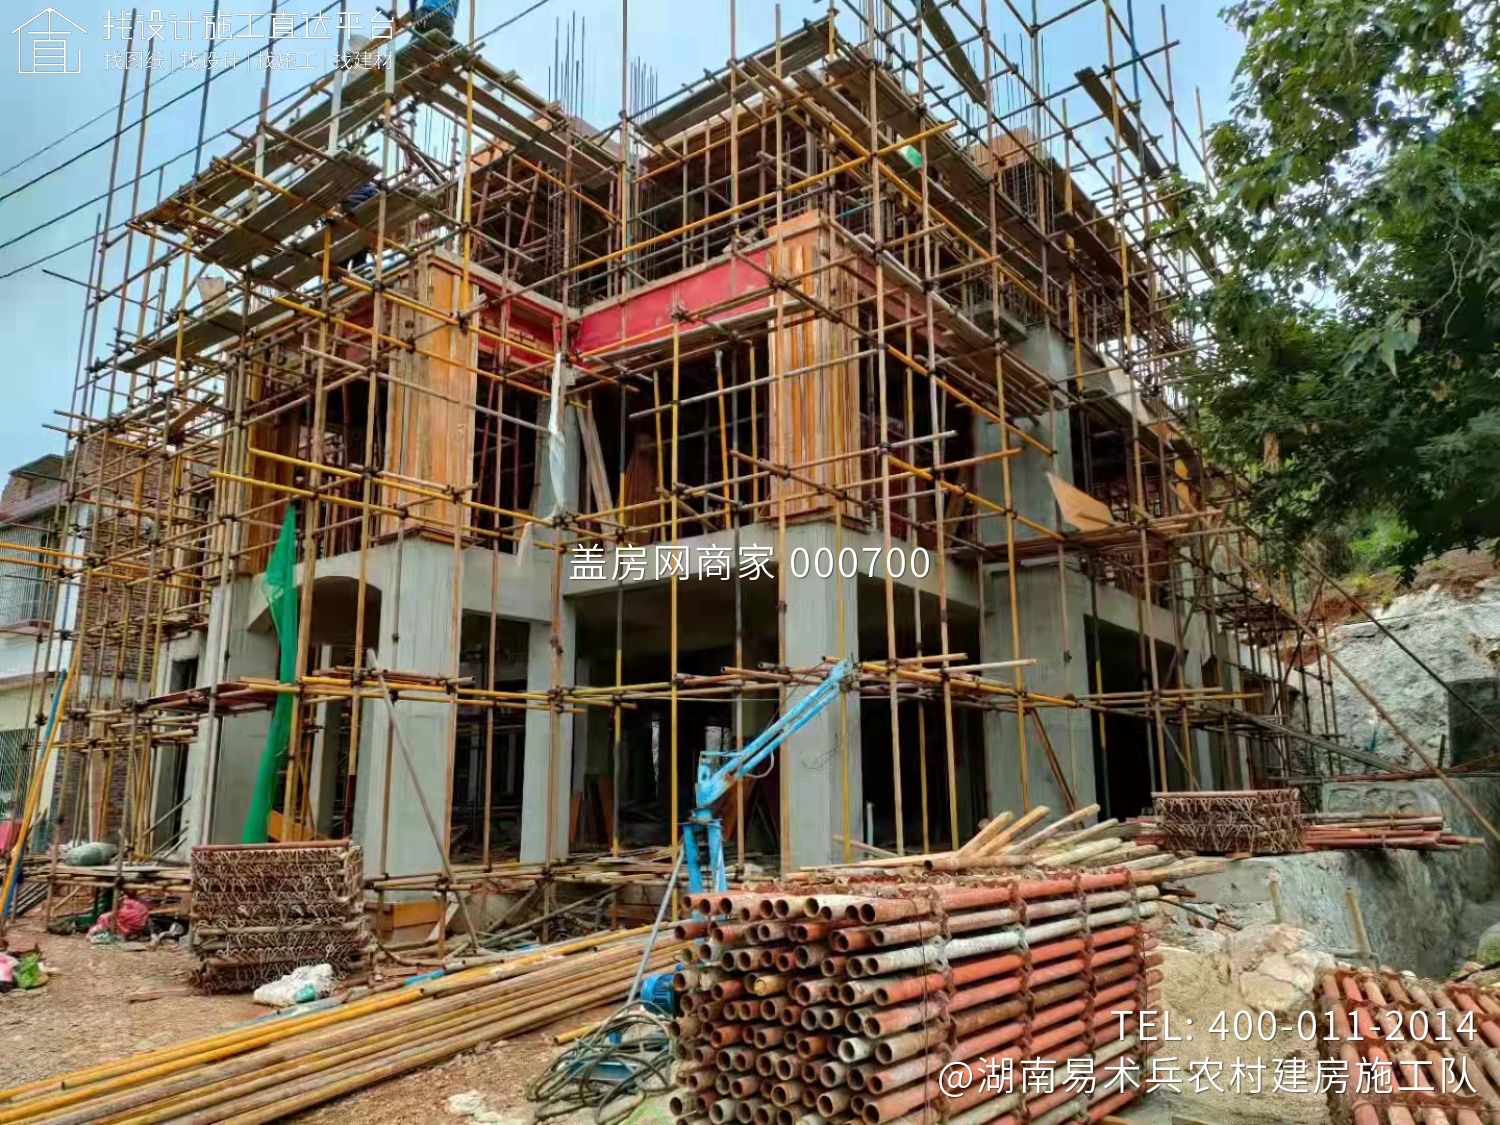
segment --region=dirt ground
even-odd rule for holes
[[[44,988],[0,995],[0,1089],[198,1037],[269,1013],[246,996],[173,995],[148,1001],[131,1001],[130,994],[155,990],[184,991],[194,962],[187,950],[170,946],[135,952],[90,944],[85,937],[64,937],[43,933],[39,919],[23,918],[8,933],[9,948],[18,953],[39,945],[54,973]],[[477,1089],[489,1111],[517,1122],[531,1122],[534,1113],[521,1091],[546,1068],[556,1049],[544,1035],[531,1035],[455,1059],[359,1092],[290,1119],[310,1125],[454,1125],[465,1120],[445,1112],[449,1096]],[[583,1011],[577,1023],[587,1023],[592,1014]],[[643,1125],[640,1114],[632,1125]]]
[[[183,990],[194,961],[188,951],[173,947],[135,952],[89,944],[85,938],[45,935],[36,920],[24,919],[10,932],[10,948],[19,952],[40,944],[55,974],[43,989],[0,995],[0,1088],[42,1078],[212,1032],[268,1013],[242,996],[175,995],[147,1001],[131,1001],[130,994],[152,990]],[[529,1125],[535,1109],[524,1097],[524,1087],[543,1072],[557,1050],[545,1035],[535,1034],[459,1056],[447,1062],[371,1087],[289,1119],[307,1125],[463,1125],[479,1119],[492,1125]],[[1259,1097],[1162,1091],[1135,1104],[1124,1116],[1141,1125],[1167,1125],[1174,1114],[1186,1114],[1226,1125],[1326,1125],[1327,1105],[1322,1096],[1274,1094],[1267,1090]],[[1216,1011],[1236,1008],[1226,968],[1219,958],[1172,947],[1167,940],[1167,981],[1162,1005],[1178,1021],[1205,1027]],[[1261,1057],[1266,1063],[1293,1054],[1313,1055],[1310,1046],[1286,1036],[1255,1051],[1243,1045],[1184,1044],[1180,1055],[1221,1059]],[[451,1096],[474,1091],[482,1095],[486,1115],[478,1119],[452,1115],[445,1106]],[[655,1099],[630,1116],[628,1125],[670,1125],[664,1099]],[[588,1111],[557,1119],[554,1125],[592,1125]],[[583,1024],[608,1012],[582,1012],[564,1025]]]
[[[21,918],[6,935],[12,953],[41,947],[45,964],[56,972],[42,989],[0,994],[0,1087],[32,1081],[210,1033],[222,1027],[264,1015],[268,1011],[239,996],[172,996],[143,1002],[128,1001],[130,993],[186,987],[193,960],[186,951],[174,948],[133,952],[92,944],[83,936],[63,937],[44,933],[39,916]]]

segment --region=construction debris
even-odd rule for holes
[[[624,1000],[641,962],[645,934],[633,929],[542,948],[505,962],[458,971],[308,1011],[270,1018],[58,1077],[0,1090],[0,1119],[15,1125],[43,1122],[124,1119],[227,1121],[243,1125],[275,1121],[356,1090],[510,1037],[543,1028],[590,1007]],[[671,967],[683,946],[667,941],[650,954],[648,970]]]
[[[363,916],[363,866],[360,848],[344,840],[290,844],[201,846],[193,849],[192,943],[201,963],[197,979],[203,990],[215,992],[250,991],[305,966],[326,964],[342,976],[362,958],[367,944]]]
[[[1060,868],[1043,874],[996,878],[861,875],[814,886],[787,884],[764,890],[686,896],[684,908],[719,920],[679,924],[678,938],[699,940],[695,962],[676,976],[681,1014],[675,1022],[680,1090],[672,1104],[679,1123],[791,1125],[810,1114],[831,1121],[885,1125],[936,1108],[951,1122],[973,1125],[1009,1114],[1048,1125],[1099,1118],[1132,1101],[1140,1091],[1109,1076],[1140,1065],[1150,1046],[1137,1041],[1134,1018],[1117,1013],[1153,1008],[1160,976],[1147,922],[1158,913],[1159,883],[1177,873],[1159,863],[1153,868],[1087,872]],[[1019,1078],[960,1083],[950,1077],[959,1064],[971,1077],[992,1062],[1017,1075],[1032,1058],[1060,1080],[1023,1089]],[[1070,1060],[1085,1060],[1097,1080],[1092,1094],[1076,1093],[1062,1077]]]

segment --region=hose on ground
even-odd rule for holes
[[[543,1121],[592,1107],[596,1125],[609,1125],[622,1119],[650,1096],[668,1092],[671,1087],[672,1047],[667,1019],[636,1003],[620,1011],[554,1059],[548,1070],[525,1090],[528,1100],[536,1103],[535,1120]]]

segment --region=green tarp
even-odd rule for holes
[[[288,685],[296,680],[296,656],[298,625],[298,606],[295,583],[296,549],[296,519],[294,507],[289,503],[264,579],[269,610],[279,643],[278,681]],[[286,758],[296,697],[289,693],[280,693],[277,697],[271,725],[258,770],[254,791],[242,834],[242,844],[266,843],[269,817],[274,808],[278,777]]]

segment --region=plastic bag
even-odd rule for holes
[[[137,899],[123,898],[120,903],[117,911],[107,912],[100,917],[88,931],[91,938],[98,934],[107,933],[115,937],[125,938],[140,934],[146,931],[149,925],[149,907]]]
[[[299,967],[280,979],[261,986],[254,991],[252,998],[254,1002],[276,1008],[284,1008],[322,998],[332,994],[336,978],[330,964]]]
[[[22,955],[15,973],[15,987],[24,990],[43,987],[49,979],[42,967],[42,955],[39,950]]]

